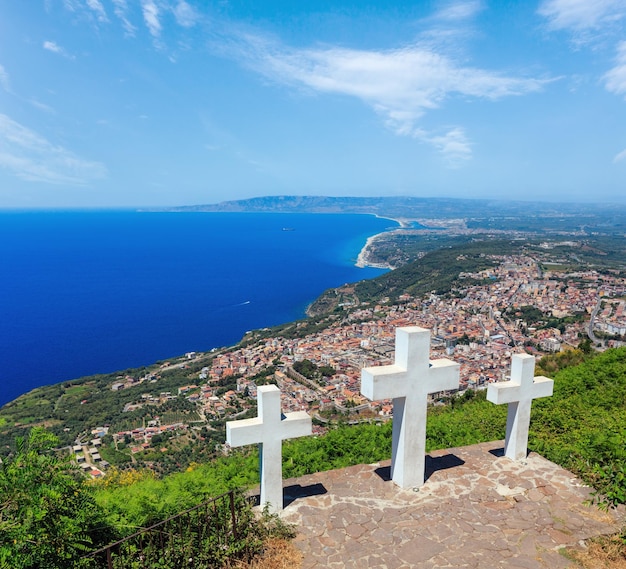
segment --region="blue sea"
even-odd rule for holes
[[[237,343],[246,331],[287,322],[304,316],[306,306],[327,288],[380,275],[384,270],[355,267],[356,257],[368,237],[389,228],[395,222],[366,215],[199,213],[109,211],[33,212],[0,212],[0,406],[35,387],[91,374],[111,372],[152,363],[191,351],[201,351]]]

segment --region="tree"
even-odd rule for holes
[[[578,348],[580,350],[585,354],[591,354],[593,351],[593,349],[591,341],[588,337],[579,343]]]
[[[307,359],[302,359],[304,360],[294,362],[293,369],[305,377],[312,380],[315,376],[317,371],[317,365],[311,361]]]
[[[330,377],[334,375],[335,375],[336,371],[332,366],[326,365],[322,365],[324,366],[319,367],[318,372],[324,377]]]
[[[76,466],[71,463],[69,456],[59,457],[53,450],[58,441],[57,437],[41,427],[34,427],[26,438],[17,438],[15,453],[0,464],[0,568],[5,569],[57,569],[74,567],[81,555],[110,541],[115,536],[104,520],[104,515],[93,499]]]

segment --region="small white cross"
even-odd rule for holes
[[[362,394],[371,400],[393,399],[392,463],[391,467],[392,481],[402,488],[419,487],[423,485],[425,474],[425,449],[427,408],[428,394],[458,388],[460,373],[460,365],[447,359],[429,361],[430,345],[430,331],[419,327],[404,327],[396,329],[395,361],[394,365],[365,368],[362,370],[361,389]]]
[[[505,456],[513,460],[521,460],[526,459],[532,399],[546,397],[553,395],[553,380],[542,376],[534,377],[535,358],[527,354],[516,354],[512,356],[510,381],[489,384],[487,394],[487,400],[496,404],[508,404],[505,446]]]
[[[304,411],[293,412],[282,415],[281,410],[280,391],[276,385],[267,385],[257,387],[258,414],[256,418],[226,422],[226,435],[227,443],[232,447],[259,443],[260,479],[260,503],[263,508],[267,503],[271,513],[283,510],[282,472],[282,440],[313,434],[311,417]]]

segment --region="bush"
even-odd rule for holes
[[[73,561],[83,552],[106,543],[115,537],[93,499],[78,470],[70,461],[69,455],[60,458],[53,450],[59,439],[41,427],[34,427],[26,438],[16,439],[16,452],[2,463],[0,472],[0,567],[8,569],[66,569],[73,566]]]

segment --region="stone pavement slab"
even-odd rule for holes
[[[285,509],[281,518],[297,525],[299,534],[295,542],[304,554],[303,568],[356,569],[372,568],[391,569],[420,568],[485,568],[556,569],[570,567],[570,562],[558,551],[564,547],[573,546],[590,537],[617,531],[624,520],[624,511],[604,512],[595,506],[585,504],[592,492],[571,473],[532,452],[525,462],[515,462],[503,456],[502,441],[432,452],[426,460],[426,483],[419,489],[401,489],[390,480],[389,462],[319,473],[285,481]]]

